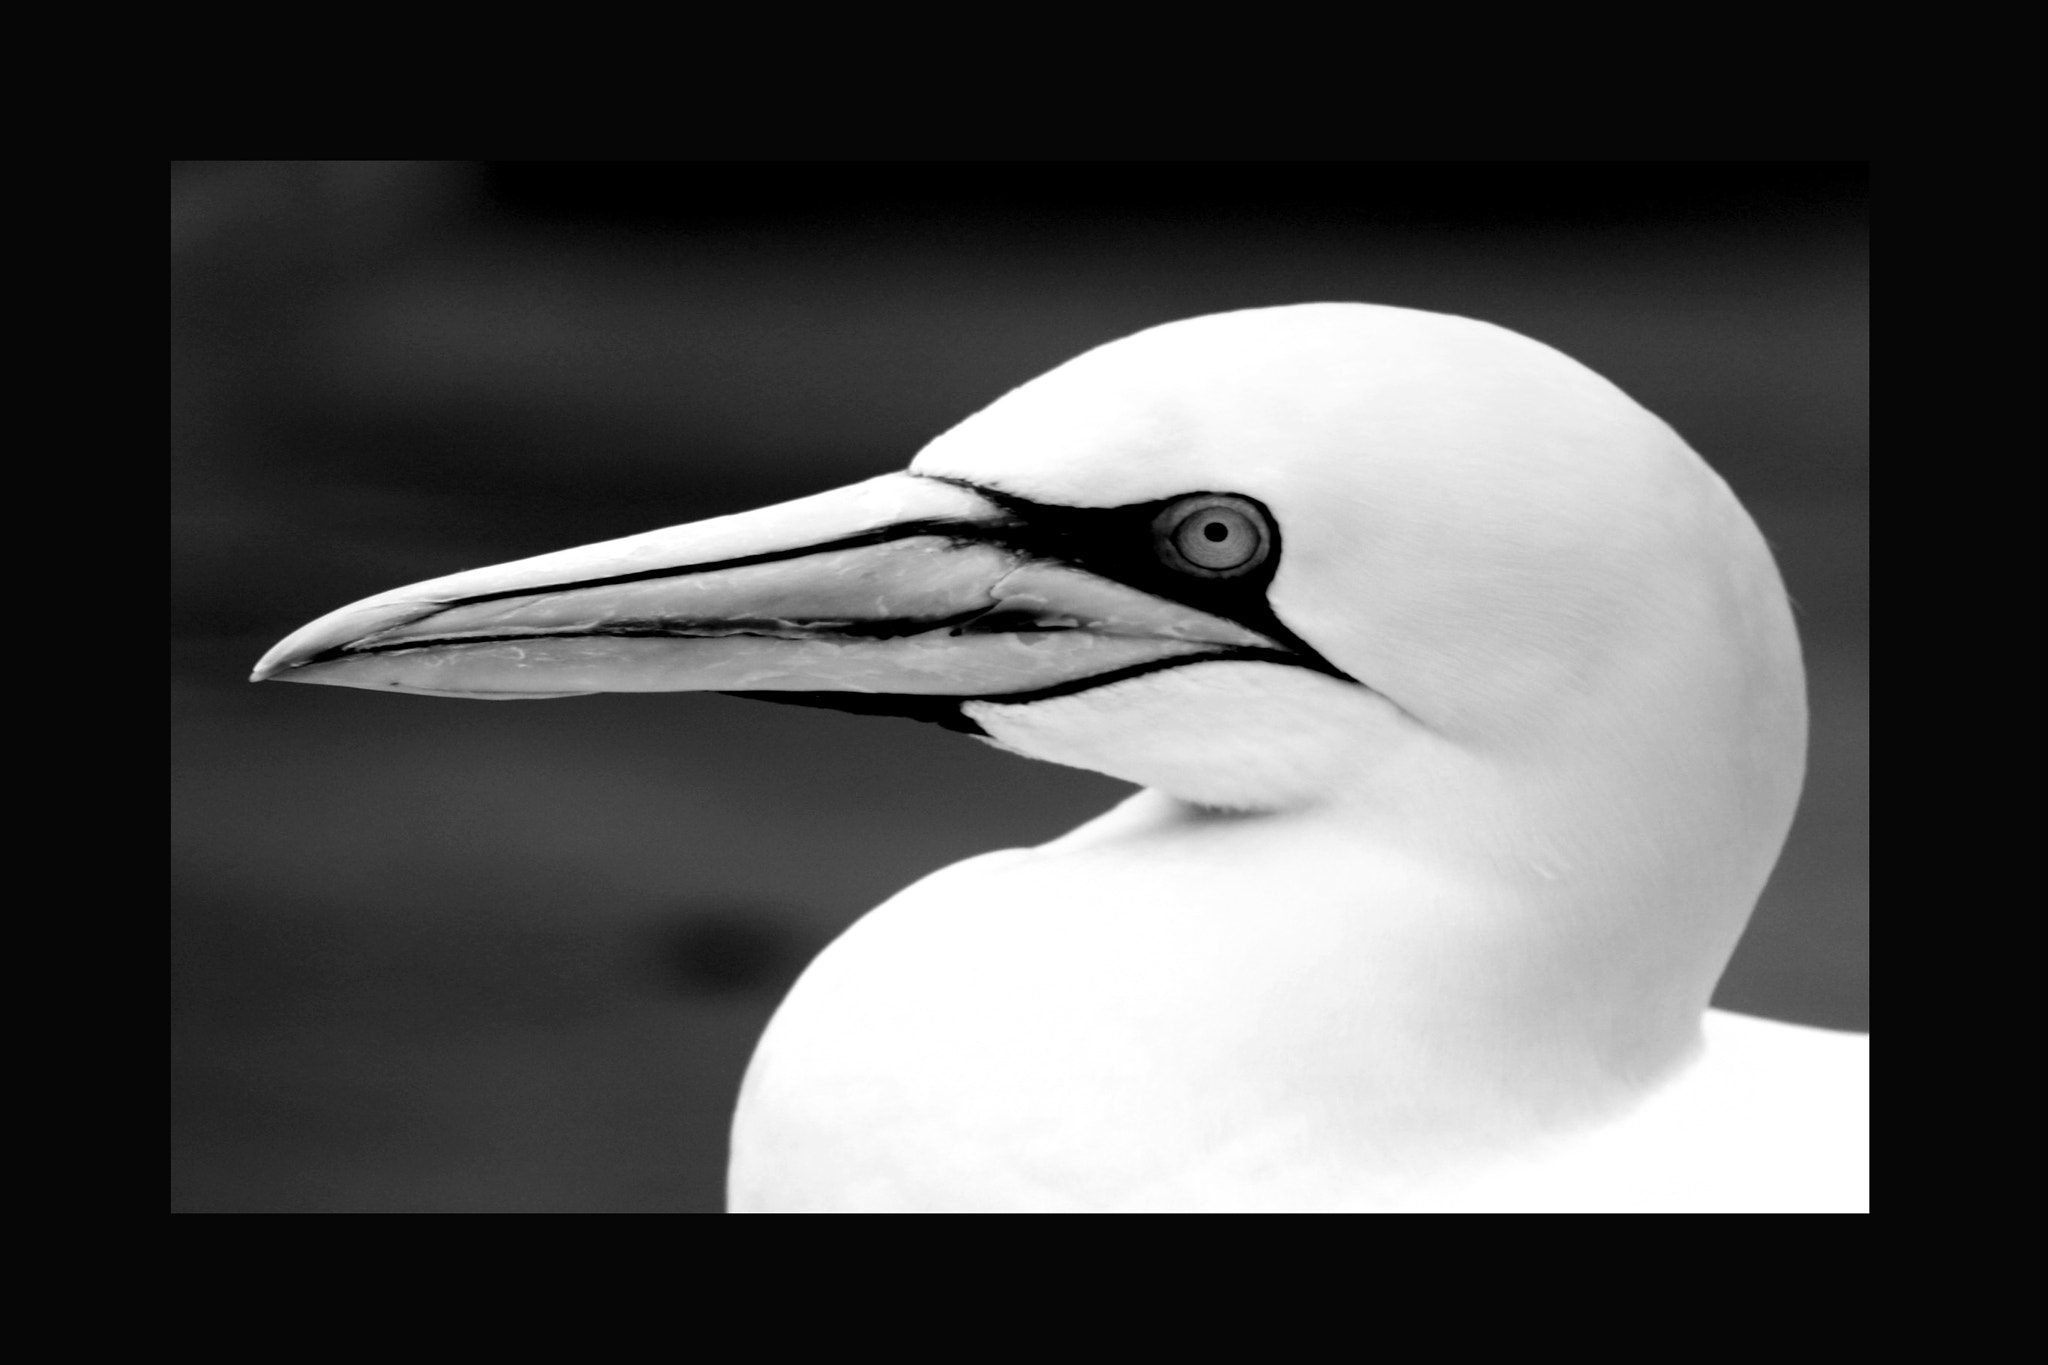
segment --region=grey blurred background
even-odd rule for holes
[[[924,441],[1013,386],[1086,348],[1158,322],[1224,309],[1324,299],[1386,302],[1490,319],[1557,346],[1608,376],[1672,423],[1732,482],[1775,546],[1801,615],[1814,710],[1811,778],[1789,848],[1718,998],[1735,1010],[1839,1027],[1868,1028],[1868,233],[1865,171],[1841,166],[642,164],[202,162],[172,168],[174,552],[174,1208],[184,1211],[717,1211],[728,1115],[752,1042],[806,960],[853,917],[929,869],[983,850],[1042,841],[1120,800],[1120,783],[1009,757],[931,727],[710,696],[608,696],[515,706],[245,683],[254,658],[292,627],[353,598],[430,575],[757,505],[901,467]]]

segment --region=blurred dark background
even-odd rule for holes
[[[1865,171],[1835,166],[636,164],[202,162],[173,167],[175,1209],[187,1211],[714,1211],[720,1207],[726,1124],[750,1046],[807,958],[856,915],[928,870],[984,849],[1043,841],[1120,799],[1120,783],[1000,754],[930,727],[709,696],[619,696],[495,706],[245,683],[255,657],[292,627],[358,596],[444,572],[757,505],[901,467],[924,441],[1013,386],[1086,348],[1159,322],[1225,309],[1325,299],[1395,303],[1498,321],[1579,357],[1673,423],[1733,484],[1775,545],[1802,617],[1814,712],[1811,776],[1791,844],[1719,996],[1726,1007],[1829,1026],[1868,1028],[1868,233]]]

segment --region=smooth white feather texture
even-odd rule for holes
[[[1703,1014],[1783,841],[1803,777],[1806,705],[1796,637],[1775,565],[1735,497],[1677,435],[1606,381],[1551,349],[1488,324],[1396,309],[1331,303],[1221,315],[1161,327],[1086,354],[1014,392],[933,442],[911,467],[1049,502],[1105,507],[1200,490],[1263,500],[1282,526],[1283,558],[1270,598],[1282,621],[1371,690],[1268,664],[1198,664],[1028,706],[969,706],[997,742],[1023,753],[1111,773],[1149,787],[1114,812],[1041,849],[985,855],[928,877],[865,917],[812,964],[761,1041],[735,1120],[732,1199],[737,1210],[1492,1209],[1837,1209],[1860,1204],[1867,1159],[1867,1042]]]

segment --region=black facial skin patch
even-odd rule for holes
[[[726,695],[863,714],[896,716],[932,723],[956,732],[986,737],[986,731],[960,709],[965,701],[1022,704],[1073,694],[1171,668],[1202,662],[1254,661],[1302,667],[1354,684],[1358,681],[1334,666],[1280,621],[1266,597],[1283,550],[1279,525],[1262,503],[1238,493],[1226,495],[1256,507],[1273,542],[1262,564],[1239,578],[1196,577],[1162,562],[1155,548],[1154,523],[1168,506],[1204,494],[1201,490],[1137,504],[1106,508],[1080,508],[1043,504],[958,479],[941,479],[986,498],[1009,514],[1001,521],[965,523],[916,523],[909,534],[938,534],[965,541],[993,544],[1037,559],[1061,563],[1245,626],[1286,647],[1280,650],[1239,648],[1157,660],[1029,691],[999,695],[959,696],[769,691],[731,692]],[[799,552],[840,548],[844,541]]]

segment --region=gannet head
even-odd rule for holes
[[[1095,349],[1012,392],[933,441],[905,472],[780,506],[450,576],[363,600],[304,627],[264,657],[255,676],[446,695],[555,696],[606,690],[713,690],[938,720],[1023,753],[1109,773],[1203,806],[1265,812],[1360,804],[1538,877],[1569,876],[1591,856],[1572,833],[1595,810],[1610,844],[1694,847],[1699,857],[1664,858],[1680,882],[1710,861],[1744,916],[1782,840],[1803,773],[1804,687],[1787,602],[1764,542],[1726,487],[1669,428],[1593,372],[1542,344],[1477,321],[1380,306],[1316,304],[1223,314],[1168,324]]]
[[[1264,594],[1273,616],[1335,668],[1323,670],[1219,659],[1016,708],[988,702],[965,708],[993,737],[1024,752],[1098,769],[1204,803],[1253,808],[1303,802],[1356,787],[1360,774],[1421,734],[1472,754],[1531,762],[1571,746],[1660,764],[1687,725],[1710,724],[1716,742],[1754,749],[1754,813],[1787,819],[1804,763],[1804,699],[1797,645],[1780,580],[1762,539],[1723,482],[1663,423],[1591,370],[1545,345],[1483,322],[1388,307],[1326,303],[1245,311],[1168,324],[1098,348],[1019,388],[932,442],[910,468],[1048,505],[1124,506],[1212,489],[1252,497],[1269,517],[1280,549]]]

